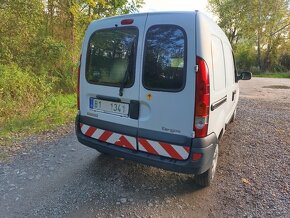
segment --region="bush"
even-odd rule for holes
[[[71,93],[75,91],[76,83],[74,82],[78,79],[73,78],[73,73],[76,68],[72,62],[72,55],[66,45],[62,42],[60,42],[50,37],[38,37],[40,38],[33,43],[36,43],[32,45],[31,56],[31,63],[28,65],[31,66],[31,71],[38,75],[46,75],[51,78],[54,84],[53,90],[54,92]]]
[[[57,78],[55,83],[54,86],[54,90],[57,92],[65,93],[67,94],[71,94],[76,92],[77,78],[77,72],[76,74],[77,68],[75,67],[71,67],[71,69],[67,71],[57,75],[56,78]]]
[[[289,71],[290,69],[290,54],[283,54],[280,58],[280,63],[283,67]]]
[[[27,59],[26,66],[31,66],[33,71],[37,74],[39,69],[43,69],[49,73],[49,75],[55,75],[56,73],[65,71],[71,64],[71,58],[67,48],[64,43],[58,41],[50,37],[39,36],[33,43],[29,44],[31,48],[26,56]]]
[[[0,127],[11,118],[20,117],[24,117],[28,116],[32,109],[42,101],[44,100],[46,96],[50,93],[53,87],[51,81],[50,83],[45,75],[36,76],[27,71],[23,70],[18,67],[14,65],[10,66],[0,65]]]
[[[256,63],[256,59],[255,52],[253,49],[253,48],[246,44],[240,44],[235,50],[235,56],[237,68],[241,71],[249,71],[251,67],[255,68]]]

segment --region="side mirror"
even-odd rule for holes
[[[238,80],[250,80],[252,77],[252,73],[250,72],[240,72],[242,73],[238,76]]]

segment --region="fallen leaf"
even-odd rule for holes
[[[241,181],[245,184],[250,185],[250,183],[248,179],[244,178],[242,178]]]

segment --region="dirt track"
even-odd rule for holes
[[[290,189],[290,89],[286,89],[290,84],[290,79],[262,79],[254,78],[250,81],[240,82],[241,92],[240,101],[238,107],[237,120],[229,126],[220,144],[220,154],[217,173],[214,184],[210,187],[205,189],[199,189],[194,183],[193,177],[164,171],[156,168],[146,166],[133,162],[105,156],[78,143],[74,134],[73,125],[70,126],[68,133],[62,134],[52,140],[42,140],[43,136],[33,136],[22,143],[31,144],[8,162],[0,164],[0,217],[7,217],[289,217]]]

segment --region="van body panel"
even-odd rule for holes
[[[214,28],[208,21],[207,17],[200,13],[196,13],[196,45],[197,49],[196,50],[196,54],[197,56],[202,58],[206,62],[208,69],[209,73],[210,93],[210,105],[214,102],[212,97],[213,89],[213,82],[212,67],[213,69],[212,62],[211,39],[211,29]],[[209,110],[208,131],[208,133],[214,132],[215,133],[218,131],[215,129],[215,125],[212,125],[211,112],[211,110]]]
[[[227,124],[230,122],[233,115],[236,109],[237,103],[238,103],[239,93],[239,88],[238,83],[235,82],[235,66],[233,58],[233,52],[230,45],[224,43],[224,50],[226,74],[226,83],[227,95],[228,99],[227,103],[225,123]]]
[[[196,10],[195,12],[164,12],[133,14],[102,19],[91,23],[86,32],[82,48],[80,74],[80,109],[76,119],[76,134],[80,142],[101,152],[107,153],[178,172],[200,174],[210,169],[219,138],[235,112],[239,96],[239,88],[236,78],[236,73],[231,46],[225,34],[211,19]],[[208,125],[206,137],[197,138],[193,130],[195,123],[196,78],[198,70],[196,61],[197,57],[203,60],[208,68],[210,101],[209,111],[205,119]],[[193,157],[196,152],[201,159],[197,160]],[[122,26],[122,20],[130,21]]]
[[[149,14],[146,24],[145,31],[146,33],[153,26],[165,26],[169,25],[178,27],[182,29],[184,33],[185,43],[185,58],[184,56],[185,63],[183,63],[185,68],[184,75],[185,83],[182,88],[182,90],[175,91],[167,90],[152,90],[144,87],[144,78],[140,80],[140,105],[140,111],[139,128],[155,131],[192,137],[192,130],[194,109],[195,91],[195,74],[194,70],[195,62],[195,13],[178,13],[167,13],[158,14]],[[145,45],[144,53],[146,53],[146,42]],[[143,76],[145,70],[143,65]]]
[[[206,62],[209,68],[210,82],[210,105],[213,106],[221,101],[224,102],[214,109],[210,108],[209,118],[208,133],[214,132],[217,136],[224,131],[226,125],[230,120],[236,108],[239,95],[239,89],[238,84],[230,76],[235,76],[235,69],[228,67],[229,64],[234,66],[233,56],[229,57],[229,49],[231,52],[231,46],[225,34],[216,23],[201,13],[197,13],[197,28],[196,32],[197,36],[197,55],[203,58]],[[234,101],[232,99],[234,94]],[[217,51],[217,46],[219,47]],[[222,100],[226,99],[226,101]]]
[[[101,152],[124,158],[148,165],[155,166],[167,170],[189,174],[199,174],[204,172],[210,167],[211,161],[217,142],[217,138],[215,134],[211,134],[204,138],[198,138],[192,139],[192,143],[197,146],[190,148],[190,154],[195,153],[199,153],[203,154],[203,158],[198,161],[194,161],[190,159],[182,160],[176,160],[171,158],[155,155],[148,153],[133,150],[124,148],[120,146],[115,146],[105,142],[100,141],[82,134],[79,123],[80,125],[79,115],[76,118],[76,123],[75,127],[78,140],[83,144],[92,148],[96,149]]]
[[[127,125],[127,126],[138,127],[138,119],[133,119],[128,116],[124,116],[115,114],[107,113],[100,111],[90,109],[90,98],[98,98],[98,96],[102,96],[102,98],[108,98],[108,100],[113,98],[117,99],[122,103],[130,104],[130,101],[139,101],[140,72],[139,71],[141,63],[140,58],[142,54],[142,44],[144,32],[144,26],[147,18],[147,14],[141,14],[134,17],[134,21],[132,25],[121,26],[121,21],[125,18],[121,16],[97,21],[96,21],[89,25],[83,44],[82,59],[80,82],[81,86],[80,85],[80,115],[86,116],[110,122]],[[89,41],[91,37],[95,32],[111,28],[123,28],[129,26],[133,26],[138,28],[138,41],[136,50],[135,65],[135,72],[133,84],[130,88],[124,88],[123,96],[119,96],[120,86],[98,85],[89,83],[86,78],[86,68],[88,49],[89,45]],[[84,85],[85,83],[85,87],[81,87]]]

